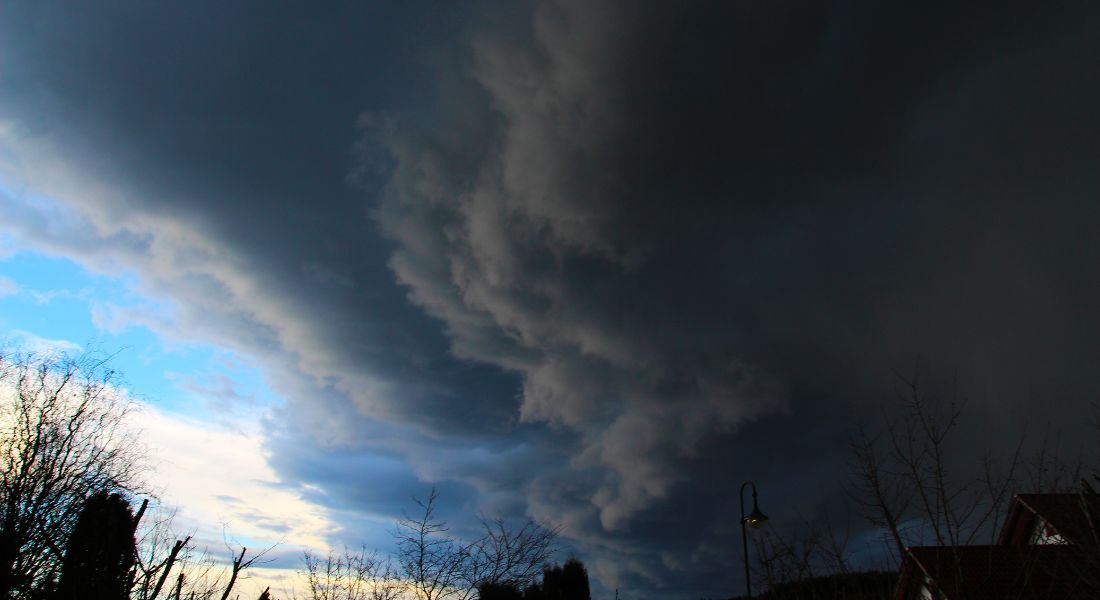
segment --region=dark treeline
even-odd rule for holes
[[[524,589],[513,583],[487,583],[478,587],[480,600],[591,600],[591,596],[587,571],[583,564],[577,558],[571,558],[562,565],[545,568],[541,582],[533,584]]]
[[[753,597],[768,600],[825,600],[829,599],[858,600],[885,600],[893,597],[898,578],[897,573],[888,571],[865,571],[813,577],[773,584],[763,593]],[[747,600],[745,596],[738,596],[728,600]]]

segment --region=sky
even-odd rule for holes
[[[1100,272],[1100,77],[1100,7],[1093,3],[694,2],[531,2],[135,3],[8,2],[0,10],[0,338],[19,348],[107,352],[145,406],[141,422],[164,460],[156,481],[193,523],[226,523],[239,539],[281,543],[287,569],[301,547],[387,547],[394,517],[434,486],[457,533],[467,532],[477,514],[527,517],[561,527],[562,554],[582,557],[601,593],[641,598],[723,597],[741,590],[738,488],[752,479],[775,526],[824,518],[844,506],[854,428],[896,413],[899,376],[918,375],[965,400],[968,432],[957,455],[1003,445],[1020,431],[1051,431],[1070,452],[1097,447],[1089,411],[1100,395]]]

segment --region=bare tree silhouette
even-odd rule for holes
[[[115,373],[105,366],[105,360],[87,356],[72,358],[3,353],[0,357],[0,598],[26,598],[35,587],[47,587],[59,577],[64,548],[88,499],[101,492],[134,492],[140,489],[142,462],[136,436],[123,425],[133,406],[115,391]]]
[[[545,527],[529,520],[513,528],[503,519],[481,519],[482,535],[471,542],[464,542],[450,535],[448,525],[436,517],[435,511],[438,493],[433,487],[426,500],[414,500],[420,510],[414,515],[406,514],[397,524],[395,535],[398,547],[398,562],[402,573],[417,596],[426,600],[438,600],[449,598],[464,600],[477,597],[479,586],[500,584],[522,587],[533,582],[552,553],[558,529]]]

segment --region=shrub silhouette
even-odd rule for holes
[[[89,498],[80,515],[69,539],[56,595],[57,600],[125,600],[129,595],[131,571],[135,556],[135,519],[129,504],[120,494],[100,492]]]
[[[478,588],[479,600],[524,600],[524,595],[514,584],[500,583],[482,583]]]

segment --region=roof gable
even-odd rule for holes
[[[1085,543],[1100,544],[1100,497],[1093,495],[1067,494],[1021,494],[1014,497],[1009,514],[999,538],[998,544],[1026,545],[1034,542],[1036,527],[1042,525],[1046,529],[1051,530],[1067,542],[1078,544]]]

